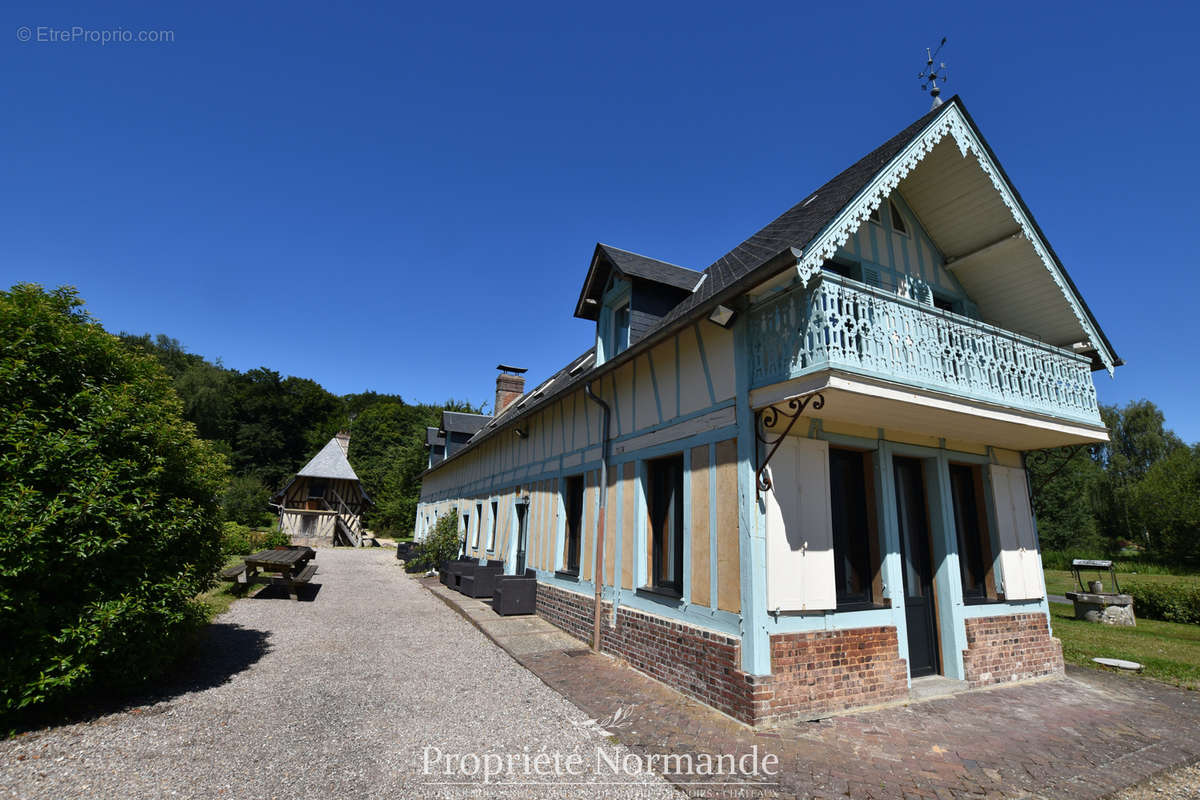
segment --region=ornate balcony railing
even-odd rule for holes
[[[1079,355],[1014,333],[833,275],[823,273],[805,288],[796,287],[750,311],[751,371],[752,386],[759,387],[825,369],[842,369],[895,382],[1097,425],[1100,420],[1089,360]]]

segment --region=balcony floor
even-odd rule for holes
[[[758,409],[819,390],[827,401],[822,409],[805,411],[806,416],[843,422],[867,427],[910,432],[918,435],[980,443],[1020,451],[1035,450],[1074,444],[1107,442],[1108,434],[1104,427],[1064,421],[1051,416],[970,400],[939,392],[872,379],[846,372],[828,369],[753,390],[750,397],[752,407]]]

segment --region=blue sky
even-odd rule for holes
[[[1190,358],[1200,294],[1196,147],[1200,115],[1193,60],[1200,13],[1192,4],[1006,4],[1003,11],[972,4],[442,4],[209,4],[199,7],[113,2],[79,7],[10,4],[3,13],[0,149],[0,283],[74,284],[108,329],[170,334],[198,353],[242,370],[261,365],[317,380],[336,393],[373,389],[415,400],[491,400],[497,362],[524,364],[536,382],[588,347],[593,328],[571,314],[595,242],[601,241],[700,269],[929,108],[917,80],[926,47],[947,35],[948,92],[960,94],[1128,366],[1096,380],[1104,403],[1152,398],[1185,440],[1200,440],[1197,367]],[[172,30],[174,43],[37,42],[38,29]],[[18,42],[19,27],[29,26],[35,41]]]

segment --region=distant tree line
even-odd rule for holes
[[[1165,425],[1162,412],[1151,401],[1142,399],[1122,407],[1101,406],[1101,414],[1112,440],[1107,444],[1083,450],[1064,464],[1060,458],[1029,459],[1032,485],[1042,485],[1033,498],[1042,548],[1077,555],[1115,555],[1136,551],[1154,561],[1200,566],[1200,444],[1187,445]]]
[[[200,436],[214,443],[229,461],[233,474],[222,501],[227,519],[251,526],[265,522],[269,498],[340,429],[351,431],[349,459],[376,506],[367,523],[376,531],[407,533],[412,529],[420,486],[419,476],[426,466],[425,427],[439,425],[442,409],[478,413],[482,409],[452,398],[441,405],[407,403],[401,396],[371,392],[337,396],[312,379],[282,375],[266,366],[241,372],[187,351],[178,340],[161,334],[156,336],[121,333],[119,338],[132,348],[151,355],[166,369],[182,402],[185,418],[195,425]]]

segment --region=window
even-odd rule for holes
[[[835,258],[828,261],[823,265],[823,269],[849,279],[855,280],[859,279],[860,271],[860,266],[855,262],[840,258]]]
[[[647,467],[647,493],[650,548],[650,588],[678,596],[682,595],[683,549],[683,459],[681,455],[649,461]]]
[[[488,530],[487,549],[488,552],[494,552],[496,543],[496,539],[498,518],[498,501],[491,501],[491,510],[490,525]]]
[[[613,356],[629,348],[630,341],[631,308],[629,302],[625,302],[614,310],[614,337]]]
[[[837,603],[839,607],[857,604],[870,604],[873,600],[874,562],[877,556],[877,545],[871,520],[872,516],[868,503],[873,502],[873,489],[869,490],[868,480],[870,464],[863,452],[830,448],[829,453],[830,470],[831,514]]]
[[[907,235],[908,232],[906,224],[895,203],[889,201],[890,217],[893,230],[898,233]]]
[[[582,536],[582,521],[584,497],[584,480],[582,475],[566,477],[564,492],[564,502],[566,514],[564,550],[562,562],[564,571],[578,575],[580,566],[580,556]]]
[[[475,525],[472,540],[472,548],[478,548],[479,542],[480,530],[483,524],[483,505],[479,502],[476,506]]]
[[[980,501],[982,482],[980,471],[977,467],[952,463],[949,468],[953,506],[959,551],[959,559],[964,601],[982,601],[994,595],[994,590],[989,591],[989,572],[988,565],[991,560],[991,548],[983,505]]]
[[[462,530],[464,539],[469,535],[470,529],[470,514],[463,514],[462,521]]]
[[[308,499],[323,499],[326,492],[326,483],[323,481],[310,481],[308,487]]]

